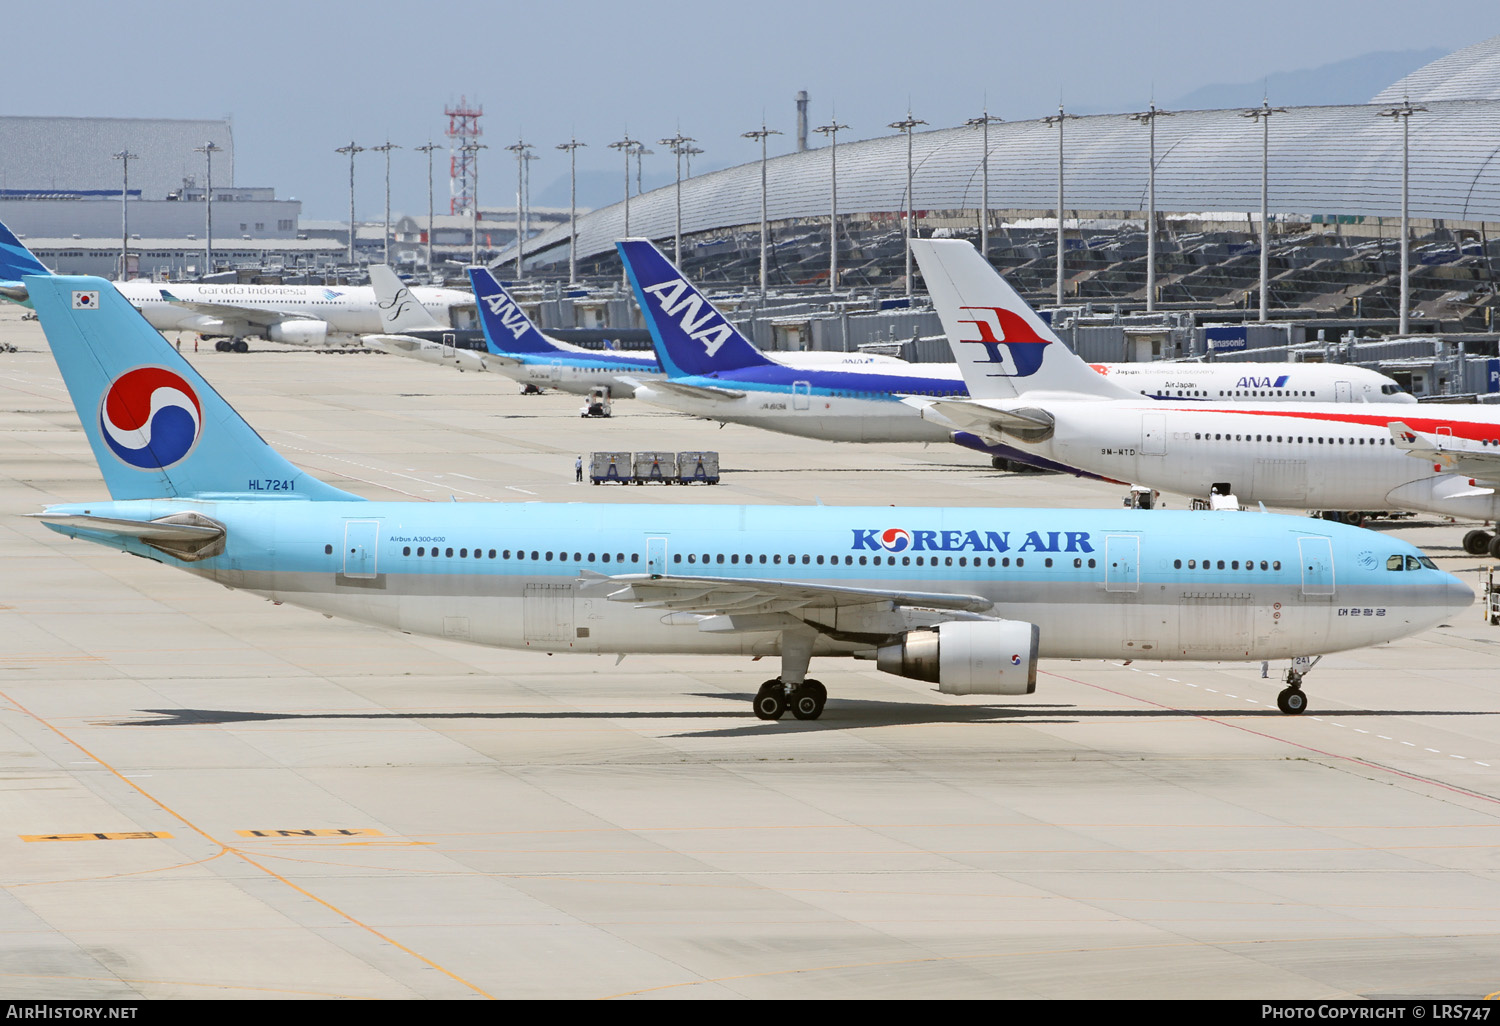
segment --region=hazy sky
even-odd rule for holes
[[[1424,5],[1373,0],[1137,0],[1133,2],[920,0],[680,2],[469,3],[415,4],[263,1],[247,4],[81,1],[64,6],[14,5],[6,12],[5,113],[26,116],[233,117],[237,185],[273,185],[281,196],[302,199],[306,218],[347,217],[347,160],[332,151],[353,139],[365,147],[388,139],[409,148],[392,153],[393,208],[426,215],[427,161],[409,147],[444,139],[444,108],[463,97],[484,107],[480,199],[509,204],[515,192],[515,161],[502,147],[524,137],[543,159],[532,165],[532,196],[566,197],[567,157],[553,146],[577,135],[580,172],[597,196],[612,181],[604,202],[619,199],[623,162],[607,144],[627,132],[658,152],[646,158],[647,187],[673,179],[671,156],[656,140],[681,130],[705,150],[694,172],[741,163],[758,157],[758,145],[740,135],[765,123],[786,134],[772,138],[772,154],[795,147],[794,94],[808,89],[814,126],[833,116],[853,127],[841,140],[883,135],[907,109],[936,128],[960,124],[983,108],[1012,120],[1054,113],[1060,99],[1076,109],[1128,111],[1217,83],[1244,83],[1381,51],[1455,50],[1500,33],[1500,4],[1492,0],[1440,0]],[[383,158],[362,153],[357,169],[359,214],[373,219],[383,210]],[[437,153],[439,209],[446,207],[446,156]]]

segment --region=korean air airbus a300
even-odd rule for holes
[[[1293,508],[1344,511],[1416,510],[1484,520],[1500,518],[1500,406],[1449,404],[1417,407],[1375,404],[1148,401],[1088,369],[966,241],[918,240],[913,249],[973,399],[908,400],[936,422],[1107,478],[1191,495],[1234,494],[1239,500]],[[1464,539],[1468,552],[1500,554],[1500,539],[1476,529]]]
[[[1020,695],[1034,692],[1038,657],[1262,660],[1303,657],[1387,641],[1431,627],[1472,603],[1472,592],[1408,544],[1343,525],[1268,514],[941,508],[368,502],[313,478],[278,455],[102,278],[27,277],[26,284],[109,491],[109,500],[53,505],[37,516],[55,531],[143,556],[234,588],[372,625],[483,644],[558,652],[669,652],[780,657],[780,675],[761,686],[753,706],[762,718],[820,716],[827,691],[806,675],[813,656],[871,658],[880,670],[933,682],[946,694]],[[1295,673],[1280,706],[1298,712],[1305,701]]]
[[[159,283],[148,281],[124,281],[112,285],[159,331],[194,331],[206,337],[223,339],[217,348],[245,351],[244,338],[253,336],[290,344],[316,346],[329,342],[355,343],[365,333],[451,322],[451,309],[469,305],[473,299],[462,290],[428,287],[409,288],[402,308],[408,316],[392,318],[382,309],[371,286],[322,286]],[[27,275],[51,273],[4,225],[0,223],[0,294],[18,303],[27,301],[27,290],[20,279]]]

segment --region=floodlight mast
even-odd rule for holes
[[[689,144],[697,140],[682,135],[680,130],[672,137],[660,139],[658,144],[670,147],[676,158],[676,216],[674,238],[674,262],[681,266],[681,190],[683,157],[687,151]]]
[[[925,121],[913,118],[909,109],[906,118],[901,121],[890,123],[888,127],[900,130],[907,135],[907,167],[905,237],[905,265],[906,296],[909,301],[913,296],[912,254],[911,242],[913,234],[912,222],[913,216],[913,131],[916,126],[928,124]]]
[[[835,117],[828,125],[816,127],[814,131],[828,136],[830,140],[831,174],[830,181],[831,212],[830,217],[830,257],[829,288],[830,294],[836,293],[838,280],[837,233],[837,134],[839,130],[848,129],[848,125],[838,123]]]
[[[206,200],[206,273],[213,274],[212,251],[212,153],[223,150],[212,141],[208,141],[203,146],[195,147],[195,151],[205,153],[207,162],[207,170],[205,194]]]
[[[433,259],[434,200],[433,195],[433,165],[432,152],[439,147],[429,141],[425,146],[414,147],[414,151],[427,153],[428,159],[429,199],[429,211],[427,237],[427,247],[426,266],[429,273],[432,271]]]
[[[529,152],[533,146],[519,139],[516,144],[505,147],[506,150],[515,154],[517,162],[517,183],[515,217],[517,245],[516,266],[516,280],[524,279],[524,271],[522,247],[524,242],[522,213],[523,209],[525,162],[530,156]]]
[[[989,149],[988,142],[988,128],[990,124],[1004,122],[1002,117],[988,115],[987,107],[979,118],[971,118],[964,122],[966,126],[982,128],[982,209],[980,221],[981,252],[988,260],[989,236],[989,185],[988,162]]]
[[[622,139],[608,144],[610,148],[621,150],[624,160],[624,238],[630,238],[629,202],[630,198],[629,181],[629,158],[633,147],[639,145],[637,141],[630,138],[627,133]],[[622,260],[622,282],[628,288],[628,270]]]
[[[1155,186],[1154,174],[1155,170],[1154,144],[1156,119],[1163,116],[1172,116],[1174,112],[1157,109],[1153,102],[1147,112],[1129,115],[1130,119],[1147,124],[1149,128],[1148,187],[1148,236],[1146,313],[1155,312],[1155,297],[1156,261],[1155,257],[1156,225]]]
[[[1269,108],[1268,98],[1263,98],[1262,107],[1244,111],[1241,116],[1258,120],[1263,130],[1261,191],[1260,262],[1259,320],[1262,324],[1268,321],[1269,299],[1268,282],[1269,278],[1268,199],[1269,122],[1273,114],[1286,112],[1286,108]]]
[[[131,153],[126,149],[112,155],[114,159],[121,161],[123,173],[122,194],[122,241],[120,271],[118,281],[127,280],[128,272],[128,171],[129,161],[133,159],[139,159],[138,155]]]
[[[760,130],[742,133],[743,138],[759,139],[762,148],[761,167],[761,211],[760,268],[759,287],[761,301],[765,300],[767,293],[768,266],[767,253],[768,231],[767,194],[767,136],[774,134],[782,134],[779,130],[768,130],[763,122]]]
[[[385,211],[384,234],[384,263],[390,265],[390,150],[402,147],[387,140],[383,145],[369,147],[371,151],[385,153]]]
[[[1064,223],[1064,124],[1066,120],[1076,120],[1079,116],[1066,113],[1060,102],[1057,115],[1044,118],[1044,123],[1057,126],[1058,132],[1058,166],[1057,187],[1058,193],[1057,206],[1056,269],[1056,305],[1060,307],[1064,300],[1064,256],[1065,246]]]
[[[1409,277],[1410,263],[1409,240],[1409,119],[1413,114],[1428,111],[1425,106],[1413,105],[1407,98],[1401,105],[1379,112],[1379,116],[1389,117],[1401,124],[1402,134],[1401,241],[1400,245],[1401,271],[1399,327],[1398,331],[1402,336],[1409,332]]]
[[[576,284],[576,245],[577,241],[576,220],[576,149],[587,144],[570,138],[569,142],[556,145],[556,149],[569,151],[570,157],[570,223],[569,272],[569,285]]]
[[[483,149],[489,148],[487,144],[469,142],[460,147],[460,151],[469,157],[472,172],[471,219],[471,266],[477,266],[477,241],[480,216],[480,208],[478,194],[478,183],[479,175],[478,152]]]
[[[350,183],[350,225],[347,260],[348,264],[352,266],[354,262],[355,232],[355,169],[354,158],[357,153],[363,152],[365,148],[358,146],[352,141],[346,146],[338,148],[334,152],[349,155],[350,169],[349,179]]]

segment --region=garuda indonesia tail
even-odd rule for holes
[[[267,498],[354,500],[359,498],[311,477],[275,452],[110,283],[98,277],[25,275],[22,282],[46,328],[48,341],[113,500],[172,498],[210,499]]]
[[[27,275],[46,276],[52,274],[4,224],[0,222],[0,297],[25,305],[30,306],[27,290],[22,280]]]

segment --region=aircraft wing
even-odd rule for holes
[[[1007,433],[1022,440],[1041,441],[1051,436],[1055,419],[1045,410],[1034,408],[1007,408],[995,406],[983,400],[963,399],[936,399],[908,396],[901,401],[919,409],[924,419],[955,429],[971,432],[992,441],[998,441]]]
[[[232,304],[208,303],[178,299],[164,289],[162,297],[175,306],[222,322],[247,324],[266,327],[288,320],[311,320],[308,314],[292,310],[283,310],[237,306]]]
[[[716,401],[728,401],[742,398],[746,395],[744,391],[720,387],[696,385],[667,379],[653,379],[645,387],[652,390],[659,390],[692,399]]]
[[[638,608],[660,609],[699,618],[694,621],[700,631],[726,633],[809,628],[840,640],[882,644],[920,622],[925,625],[947,619],[983,619],[993,608],[993,602],[981,596],[957,593],[908,592],[814,584],[773,579],[748,579],[701,576],[599,575],[587,573],[582,586],[611,588],[607,600],[636,603]]]
[[[1470,440],[1419,432],[1399,420],[1389,424],[1394,444],[1412,455],[1429,461],[1453,473],[1490,484],[1500,485],[1500,447],[1485,446]]]

